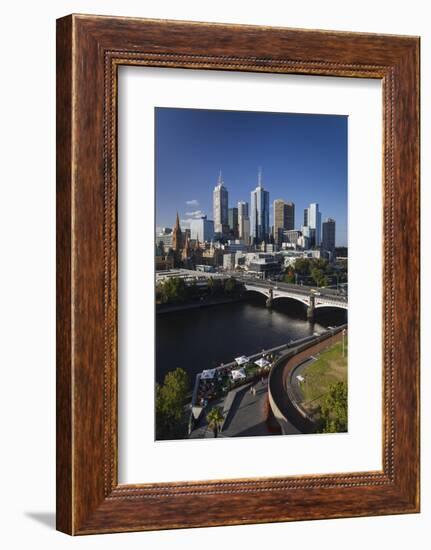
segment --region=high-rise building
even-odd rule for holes
[[[262,183],[262,177],[260,169],[259,171],[257,188],[251,192],[251,204],[250,227],[250,237],[255,243],[259,243],[262,241],[267,241],[270,232],[269,221],[269,192],[264,190]]]
[[[295,221],[295,205],[291,202],[286,202],[281,199],[276,199],[273,204],[274,221],[273,232],[275,243],[279,245],[281,244],[283,235],[283,231],[288,230],[293,230]]]
[[[303,225],[306,226],[308,226],[308,208],[305,208],[304,211]]]
[[[274,237],[276,244],[281,244],[282,240],[282,232],[285,228],[286,221],[285,212],[285,204],[284,200],[280,199],[276,199],[273,203],[273,208],[274,224],[273,229],[274,233]]]
[[[310,226],[306,225],[308,226],[302,226],[302,229],[301,229],[303,237],[307,240],[305,241],[304,242],[304,248],[311,248],[315,246],[315,229],[310,228]]]
[[[201,242],[211,242],[214,238],[214,220],[208,220],[206,216],[204,216],[198,219],[192,219],[190,223],[191,237],[192,240],[198,240]]]
[[[238,222],[238,208],[234,207],[228,209],[228,221],[230,233],[232,234],[234,238],[238,238],[239,233]]]
[[[220,170],[220,172],[217,184],[213,192],[213,202],[214,224],[214,229],[216,233],[224,234],[228,225],[228,192],[226,188],[222,179],[222,175]]]
[[[295,227],[295,206],[293,202],[286,202],[285,205],[286,225],[286,229],[289,230],[293,230]]]
[[[335,248],[335,220],[331,218],[327,218],[322,225],[322,249],[330,252],[334,254]]]
[[[250,243],[250,219],[248,216],[243,218],[242,225],[242,235],[241,240],[247,245],[251,244]]]
[[[248,203],[244,201],[238,201],[238,226],[239,238],[247,244],[249,240],[250,236],[250,227],[249,212]]]
[[[307,224],[310,228],[315,230],[315,246],[319,247],[321,243],[321,214],[319,210],[319,206],[318,203],[311,203],[308,209],[308,224]]]

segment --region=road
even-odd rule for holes
[[[333,289],[310,287],[306,287],[302,285],[290,284],[282,282],[278,282],[264,280],[257,278],[249,277],[238,275],[238,273],[232,272],[231,276],[244,283],[250,283],[256,286],[281,290],[285,290],[287,292],[294,292],[308,297],[312,294],[319,295],[322,297],[333,298],[335,297],[339,300],[347,303],[348,300],[345,294]]]
[[[308,418],[303,416],[298,410],[292,400],[294,397],[289,386],[291,373],[296,367],[311,357],[341,340],[342,336],[342,332],[339,333],[313,345],[287,359],[286,362],[273,367],[271,374],[271,392],[274,401],[284,417],[302,433],[314,433],[314,425]]]

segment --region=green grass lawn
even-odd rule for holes
[[[346,337],[345,342],[345,356],[342,355],[342,342],[336,343],[327,350],[318,355],[316,360],[304,369],[303,374],[305,381],[300,385],[303,396],[302,406],[311,414],[316,413],[329,389],[330,385],[340,381],[347,382],[347,359],[348,343]]]

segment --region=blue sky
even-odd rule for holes
[[[259,167],[262,167],[262,180],[264,188],[270,192],[270,223],[273,219],[272,202],[279,198],[295,203],[295,227],[299,229],[303,222],[303,210],[312,202],[317,202],[322,213],[322,221],[328,217],[336,219],[336,244],[341,247],[347,244],[347,116],[205,110],[167,108],[155,108],[156,148],[156,227],[173,226],[177,210],[183,226],[187,227],[187,221],[206,213],[213,220],[212,194],[220,169],[229,194],[229,207],[236,206],[239,200],[250,202],[250,192],[256,187]]]

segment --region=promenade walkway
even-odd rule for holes
[[[267,392],[267,378],[263,383],[259,382],[253,385],[256,391],[255,393],[250,393],[251,384],[239,389],[230,408],[222,431],[217,437],[232,437],[274,435],[268,430],[265,419],[264,408]],[[203,414],[198,425],[190,435],[190,439],[213,438],[213,432],[208,428],[208,424],[206,420],[206,414]],[[206,412],[215,407],[223,409],[225,399],[222,398],[213,402]]]
[[[267,394],[267,379],[263,380],[265,381],[254,384],[255,394],[251,393],[249,389],[242,393],[235,401],[230,411],[229,418],[221,435],[227,437],[256,436],[273,435],[268,429],[266,424],[264,412],[264,407]]]

